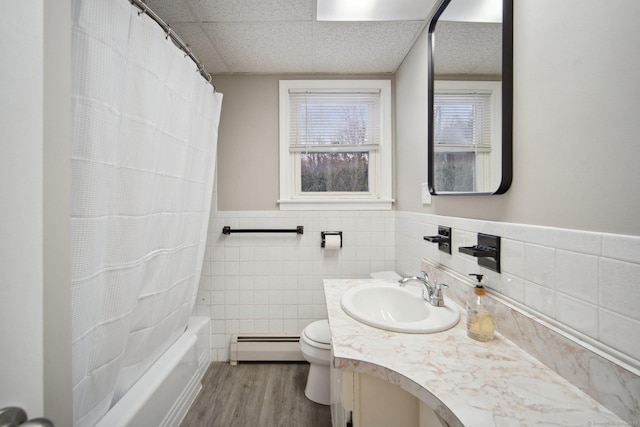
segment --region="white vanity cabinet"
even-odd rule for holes
[[[411,427],[447,427],[446,423],[429,407],[414,396],[397,386],[386,381],[365,374],[334,368],[332,363],[331,368],[331,411],[333,427],[386,427],[390,426]]]

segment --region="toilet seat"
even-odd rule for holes
[[[311,323],[304,328],[301,338],[309,345],[320,349],[327,350],[331,350],[331,337],[328,319],[323,319]]]

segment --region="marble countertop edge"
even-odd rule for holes
[[[529,354],[499,334],[489,343],[476,342],[466,336],[466,316],[460,306],[461,318],[458,324],[449,330],[433,334],[411,334],[390,332],[362,324],[346,314],[340,306],[340,298],[347,289],[367,283],[381,283],[374,279],[326,279],[324,283],[328,314],[333,343],[334,367],[371,375],[399,386],[425,403],[452,426],[482,426],[518,424],[527,425],[583,426],[604,423],[608,425],[628,425],[624,421]]]

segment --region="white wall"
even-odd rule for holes
[[[69,199],[68,166],[70,112],[68,108],[70,70],[69,59],[70,45],[65,37],[70,27],[69,1],[48,2],[12,0],[3,2],[0,17],[0,54],[3,58],[0,68],[0,141],[2,148],[0,159],[0,198],[2,205],[0,212],[0,339],[2,351],[0,357],[0,407],[17,406],[24,408],[30,417],[47,416],[58,425],[71,425],[71,409],[70,300],[68,242]],[[50,42],[55,47],[48,52]]]
[[[278,210],[279,186],[279,175],[278,92],[280,79],[393,79],[389,75],[228,75],[213,77],[216,88],[224,94],[224,102],[222,110],[219,130],[217,175],[218,209],[222,211],[233,211],[250,210],[259,211]]]
[[[504,195],[476,197],[452,196],[434,197],[432,206],[421,206],[416,180],[426,176],[425,151],[426,132],[423,124],[412,119],[419,110],[426,119],[426,92],[423,88],[426,71],[426,47],[423,39],[416,45],[396,76],[397,98],[398,210],[623,234],[640,235],[640,222],[636,220],[640,207],[640,147],[637,136],[640,132],[640,57],[637,53],[640,36],[640,3],[634,0],[621,0],[613,4],[594,0],[582,1],[523,0],[514,2],[514,176],[512,188]],[[401,108],[412,113],[401,115]]]
[[[278,145],[278,80],[272,76],[218,76],[213,79],[217,89],[224,94],[224,100],[219,127],[217,175],[218,179],[218,206],[223,210],[278,210],[277,201],[279,196]]]
[[[640,315],[636,307],[640,294],[637,278],[640,274],[640,192],[637,188],[640,183],[640,58],[638,52],[640,36],[640,2],[629,0],[607,3],[594,0],[580,1],[521,0],[514,4],[514,180],[507,194],[496,196],[434,196],[432,206],[422,206],[416,187],[426,174],[426,133],[424,123],[415,118],[418,111],[426,119],[426,91],[422,90],[426,73],[425,33],[396,73],[397,131],[397,159],[396,270],[402,273],[417,272],[424,257],[462,275],[479,272],[487,275],[486,283],[493,291],[566,333],[590,351],[595,349],[636,381],[640,368]],[[478,267],[475,259],[458,252],[458,247],[474,245],[478,231],[502,236],[502,274]],[[440,253],[435,245],[423,242],[422,236],[436,234],[438,224],[453,227],[453,254]],[[591,371],[592,366],[585,366],[592,380],[617,399],[617,378],[607,378]],[[637,413],[637,401],[621,400],[608,406],[622,413]],[[632,395],[636,386],[622,381]]]
[[[0,54],[3,59],[0,71],[0,138],[3,153],[0,157],[0,199],[2,203],[0,226],[0,339],[3,348],[0,369],[0,407],[15,405],[25,408],[29,414],[41,415],[44,411],[43,392],[43,292],[42,287],[43,273],[42,256],[43,175],[42,168],[43,146],[43,85],[42,81],[43,65],[43,2],[27,2],[16,0],[4,3],[0,19]]]
[[[427,77],[427,30],[420,36],[396,73],[395,96],[395,114],[396,132],[395,143],[396,209],[422,211],[421,198],[421,184],[427,182]]]
[[[231,335],[235,333],[256,333],[299,334],[308,323],[327,317],[322,278],[368,277],[370,271],[393,270],[395,264],[394,241],[394,213],[390,211],[364,211],[284,212],[278,210],[279,184],[278,153],[278,85],[280,79],[394,79],[389,75],[327,75],[270,75],[262,76],[246,75],[242,76],[215,76],[214,82],[225,98],[222,110],[218,144],[217,193],[213,200],[209,236],[196,308],[198,314],[212,317],[212,356],[214,360],[228,360]],[[251,234],[223,236],[220,231],[224,225],[243,228],[292,228],[301,224],[305,229],[305,235]],[[338,251],[325,251],[320,248],[320,231],[343,231],[344,247]]]
[[[44,11],[43,142],[43,275],[44,415],[59,426],[72,425],[72,398],[71,313],[71,256],[70,219],[71,197],[70,179],[71,175],[70,163],[72,118],[71,103],[71,0],[44,1]]]

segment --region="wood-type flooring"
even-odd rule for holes
[[[309,368],[308,363],[240,363],[236,366],[232,366],[227,362],[212,362],[203,379],[203,387],[180,427],[331,427],[330,407],[312,402],[303,395]]]

